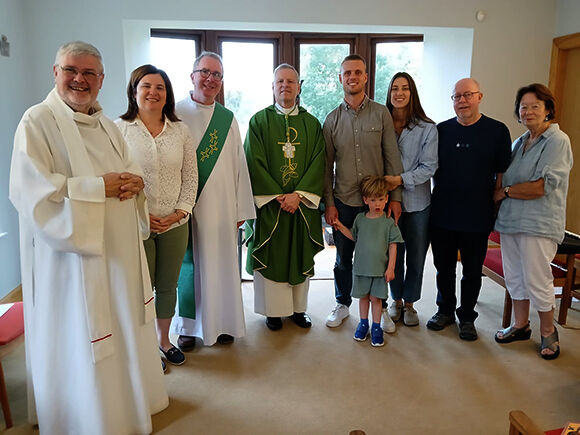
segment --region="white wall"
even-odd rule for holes
[[[480,81],[485,95],[481,110],[488,115],[503,120],[515,136],[522,131],[512,116],[513,98],[517,87],[536,81],[546,83],[548,79],[551,45],[554,35],[579,31],[580,13],[577,0],[362,0],[355,2],[347,0],[223,0],[217,3],[198,0],[175,0],[168,2],[153,0],[103,0],[92,4],[67,0],[0,0],[0,33],[7,34],[12,44],[14,57],[0,59],[2,95],[0,102],[4,115],[0,116],[0,146],[6,157],[10,154],[12,135],[25,106],[44,98],[52,86],[51,67],[57,47],[68,40],[83,39],[95,44],[102,52],[105,59],[106,77],[100,100],[109,116],[116,117],[123,111],[127,66],[138,59],[141,47],[124,48],[127,38],[132,38],[124,31],[129,21],[144,23],[149,20],[172,22],[209,22],[227,27],[231,23],[240,23],[250,30],[275,27],[352,29],[396,27],[416,27],[427,28],[426,46],[449,38],[445,27],[468,30],[456,40],[456,47],[448,46],[448,54],[456,56],[459,69],[462,63],[471,64],[472,75]],[[432,66],[431,86],[441,90],[441,101],[429,101],[428,110],[450,110],[449,83],[458,78],[450,77],[449,70],[455,66],[440,62],[444,58],[435,50],[428,60]],[[6,200],[8,173],[6,159],[0,159],[0,225],[7,225],[11,234],[15,234],[14,216]],[[13,269],[14,245],[0,238],[0,267]],[[0,270],[0,294],[13,285],[14,279],[8,279]],[[487,18],[480,24],[474,16],[479,9],[487,11]],[[469,60],[462,51],[466,44],[472,45],[473,55]],[[137,39],[142,41],[142,30],[137,32]]]
[[[558,0],[557,5],[555,29],[554,36],[557,37],[580,32],[580,1],[576,0]]]
[[[21,0],[0,0],[0,33],[7,36],[10,46],[10,57],[0,56],[0,150],[1,154],[0,163],[0,233],[8,232],[5,236],[0,238],[0,297],[5,295],[16,287],[20,282],[18,226],[17,215],[8,199],[8,178],[14,131],[23,111],[35,100],[28,87],[31,65],[28,61],[27,56],[26,24],[24,4]]]
[[[166,22],[209,22],[226,28],[230,22],[245,24],[248,29],[277,27],[359,29],[369,26],[451,27],[473,29],[472,75],[480,81],[485,94],[482,110],[488,115],[504,120],[515,135],[521,131],[510,112],[515,91],[520,86],[534,81],[547,82],[551,44],[554,33],[556,0],[361,0],[355,3],[347,0],[295,0],[291,2],[279,0],[221,0],[219,6],[198,0],[177,0],[170,2],[151,0],[100,1],[98,8],[77,7],[74,2],[67,0],[28,0],[28,18],[31,40],[36,42],[31,50],[35,60],[35,89],[40,99],[51,88],[51,79],[48,67],[52,64],[55,50],[63,42],[73,39],[84,39],[95,44],[103,53],[106,65],[106,77],[100,100],[110,116],[117,116],[122,110],[126,79],[125,58],[126,53],[124,45],[123,20]],[[487,12],[487,18],[481,23],[476,22],[475,15],[480,8]],[[451,101],[447,98],[439,103],[449,107]],[[443,77],[447,77],[444,66],[438,73]]]

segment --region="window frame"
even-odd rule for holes
[[[293,65],[300,72],[300,44],[327,44],[336,43],[349,45],[351,54],[360,54],[367,62],[368,80],[365,91],[370,98],[374,99],[376,60],[376,48],[378,43],[393,42],[424,42],[424,34],[387,34],[365,33],[329,33],[295,32],[253,31],[219,30],[183,29],[151,28],[150,37],[158,37],[180,39],[192,39],[196,41],[196,57],[203,51],[212,51],[222,55],[222,42],[243,42],[274,43],[274,64],[287,63]],[[224,104],[224,92],[223,86],[216,100]]]

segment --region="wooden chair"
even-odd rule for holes
[[[562,292],[558,320],[558,324],[566,324],[567,313],[571,306],[572,298],[574,297],[580,300],[580,282],[576,279],[579,278],[577,271],[580,270],[580,254],[573,255],[568,254],[564,256],[557,255],[553,262],[553,266],[561,270],[561,272],[566,274],[564,285],[562,287]]]
[[[572,296],[580,298],[580,282],[577,282],[577,268],[575,265],[575,259],[578,255],[568,253],[563,255],[559,253],[554,259],[551,264],[554,279],[553,283],[554,287],[562,287],[562,293],[555,296],[562,299],[558,315],[558,324],[566,324],[567,312],[571,305]],[[488,238],[490,242],[482,270],[482,273],[504,288],[506,288],[501,254],[499,233],[493,231]],[[511,297],[506,289],[504,299],[504,306],[502,320],[502,325],[504,328],[510,326],[511,321],[512,303]]]
[[[509,435],[561,435],[563,428],[556,429],[547,431],[543,431],[522,411],[518,410],[514,410],[509,412],[509,420],[510,424],[509,429]]]
[[[13,424],[9,406],[4,375],[1,363],[2,359],[17,348],[24,340],[24,331],[23,308],[22,302],[17,302],[0,317],[0,401],[4,417],[6,424],[6,428],[10,428]]]

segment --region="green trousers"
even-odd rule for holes
[[[146,255],[152,284],[155,294],[155,303],[157,318],[163,319],[172,318],[175,312],[177,283],[182,263],[187,246],[189,233],[187,224],[183,224],[161,234],[152,233],[148,239],[143,242]]]

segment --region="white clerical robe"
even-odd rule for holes
[[[238,125],[234,117],[222,150],[212,172],[199,197],[192,214],[192,240],[194,255],[196,319],[174,316],[172,323],[171,332],[181,335],[201,337],[205,345],[213,345],[220,334],[228,334],[234,337],[241,337],[245,335],[245,325],[237,251],[237,222],[255,218],[255,212],[249,176]],[[189,128],[197,148],[213,115],[214,105],[202,105],[195,102],[189,97],[176,104],[176,114]]]
[[[99,112],[92,116],[75,113],[52,91],[46,101],[27,110],[17,128],[11,169],[10,198],[19,213],[23,294],[25,314],[26,356],[29,393],[29,418],[32,423],[38,422],[40,434],[127,434],[152,432],[151,415],[169,406],[153,323],[146,321],[144,296],[151,292],[143,260],[142,240],[148,230],[148,214],[142,194],[131,200],[121,201],[117,198],[105,198],[103,175],[109,172],[141,172],[128,156],[126,145],[114,124]],[[81,140],[71,145],[84,148],[92,174],[85,176],[79,175],[54,115],[46,103],[51,98],[58,103],[73,131],[77,127]],[[102,256],[104,266],[100,292],[88,296],[83,259],[93,260]],[[91,324],[87,319],[92,316],[96,323],[106,325],[111,331],[100,339],[108,345],[108,352],[95,351]],[[95,212],[102,204],[104,213]]]

